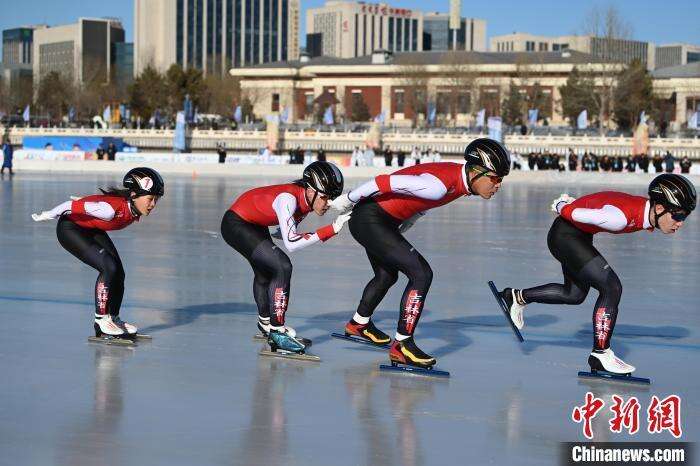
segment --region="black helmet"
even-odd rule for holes
[[[655,203],[661,204],[667,209],[671,211],[676,211],[681,210],[689,214],[696,208],[696,192],[692,183],[686,178],[680,175],[674,174],[661,174],[653,179],[649,186],[648,193],[650,199]]]
[[[302,179],[306,186],[312,188],[319,193],[327,195],[330,199],[334,199],[341,195],[344,185],[343,176],[341,172],[334,164],[323,161],[315,161],[307,166],[304,170]]]
[[[504,177],[509,174],[511,162],[509,151],[497,141],[487,138],[478,138],[471,142],[465,150],[464,155],[467,167],[481,167],[486,170],[495,174],[500,177]]]
[[[124,177],[123,182],[123,187],[136,193],[136,197],[140,196],[149,195],[164,196],[164,182],[161,176],[153,169],[145,167],[139,167],[130,170]]]

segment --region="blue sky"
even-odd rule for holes
[[[582,32],[582,20],[593,7],[603,8],[613,4],[631,24],[634,38],[661,44],[677,42],[700,44],[700,3],[696,0],[673,0],[659,1],[639,0],[597,1],[581,0],[574,2],[563,0],[556,1],[534,0],[493,0],[480,2],[463,0],[462,11],[463,16],[487,19],[487,33],[489,37],[516,31],[547,35],[561,35]],[[121,18],[125,26],[128,42],[133,39],[133,0],[0,0],[0,29],[7,29],[26,24],[44,23],[54,25],[72,23],[80,16],[89,17],[113,16]],[[447,12],[450,0],[429,2],[417,0],[395,0],[386,3],[412,9],[424,9],[427,4],[433,5],[430,10]],[[323,5],[325,0],[301,0],[302,9]],[[300,28],[305,29],[305,15],[302,11]]]

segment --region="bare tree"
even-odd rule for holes
[[[608,127],[610,118],[614,111],[613,104],[613,95],[618,74],[621,69],[618,52],[621,46],[621,40],[628,39],[632,36],[632,27],[621,15],[615,7],[611,5],[604,9],[593,7],[585,18],[583,24],[584,34],[591,36],[591,51],[600,61],[594,65],[594,70],[588,70],[588,73],[593,75],[596,84],[593,88],[592,98],[596,101],[596,106],[599,112],[598,116],[600,135],[604,134]]]
[[[449,107],[449,112],[454,119],[457,114],[465,114],[473,112],[474,102],[476,101],[478,72],[473,59],[474,54],[470,52],[449,52],[444,54],[440,62],[442,70],[442,81],[447,87],[447,104]]]
[[[396,59],[394,63],[398,65],[397,84],[403,88],[398,94],[402,94],[402,97],[394,97],[403,99],[403,113],[411,115],[411,122],[413,127],[417,126],[419,114],[427,115],[427,102],[428,98],[427,91],[430,75],[426,65],[421,63],[416,55],[403,56],[399,55]]]

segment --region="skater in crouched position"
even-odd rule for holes
[[[374,274],[365,287],[355,314],[345,327],[345,336],[356,337],[378,346],[386,346],[392,339],[375,326],[371,319],[373,313],[390,288],[397,282],[399,271],[409,279],[400,302],[400,313],[394,342],[390,345],[389,356],[392,363],[428,368],[436,364],[436,359],[422,351],[416,344],[413,338],[434,273],[426,260],[402,235],[427,210],[447,204],[461,197],[475,194],[488,200],[497,192],[510,169],[510,157],[508,151],[496,141],[480,138],[469,144],[465,152],[466,164],[447,162],[421,164],[399,170],[389,175],[381,175],[333,201],[332,207],[344,212],[352,209],[352,217],[349,223],[351,234],[365,249]]]
[[[598,233],[626,234],[642,230],[652,231],[658,229],[665,234],[672,234],[679,230],[696,205],[696,192],[691,182],[682,176],[673,174],[661,174],[649,184],[648,197],[636,196],[620,192],[602,192],[591,194],[575,199],[565,194],[554,200],[551,208],[558,215],[549,231],[547,241],[550,252],[561,264],[564,277],[564,284],[552,283],[525,289],[506,288],[500,293],[514,324],[519,328],[524,327],[523,310],[528,303],[565,304],[577,305],[583,303],[590,289],[594,288],[599,294],[595,304],[592,318],[593,330],[593,349],[587,361],[593,371],[603,371],[619,375],[630,375],[636,368],[616,357],[610,346],[622,292],[621,281],[606,260],[593,245],[593,236]]]
[[[125,272],[119,255],[107,232],[122,229],[150,214],[164,194],[164,181],[155,170],[148,168],[136,168],[131,170],[123,178],[123,188],[112,187],[106,190],[101,190],[103,194],[93,195],[65,202],[48,211],[31,215],[35,221],[44,221],[58,219],[57,230],[57,238],[62,247],[76,257],[99,272],[95,287],[95,319],[94,328],[97,337],[118,338],[135,338],[137,331],[136,326],[121,320],[119,314],[124,292]]]
[[[221,228],[223,238],[228,244],[246,258],[254,272],[253,293],[258,309],[258,329],[267,337],[272,350],[280,349],[284,351],[301,354],[310,342],[296,337],[296,332],[290,327],[285,326],[285,317],[289,300],[292,264],[289,258],[272,240],[268,227],[278,225],[285,248],[290,252],[327,240],[338,233],[351,215],[340,215],[333,223],[320,228],[315,233],[300,233],[296,226],[312,211],[321,216],[328,210],[328,202],[341,194],[343,189],[343,177],[339,169],[331,163],[317,161],[304,168],[302,179],[289,183],[255,188],[240,195],[223,217]]]

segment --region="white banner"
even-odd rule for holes
[[[85,152],[81,151],[59,151],[40,149],[20,149],[14,152],[14,160],[30,160],[53,161],[81,161],[85,160]]]

